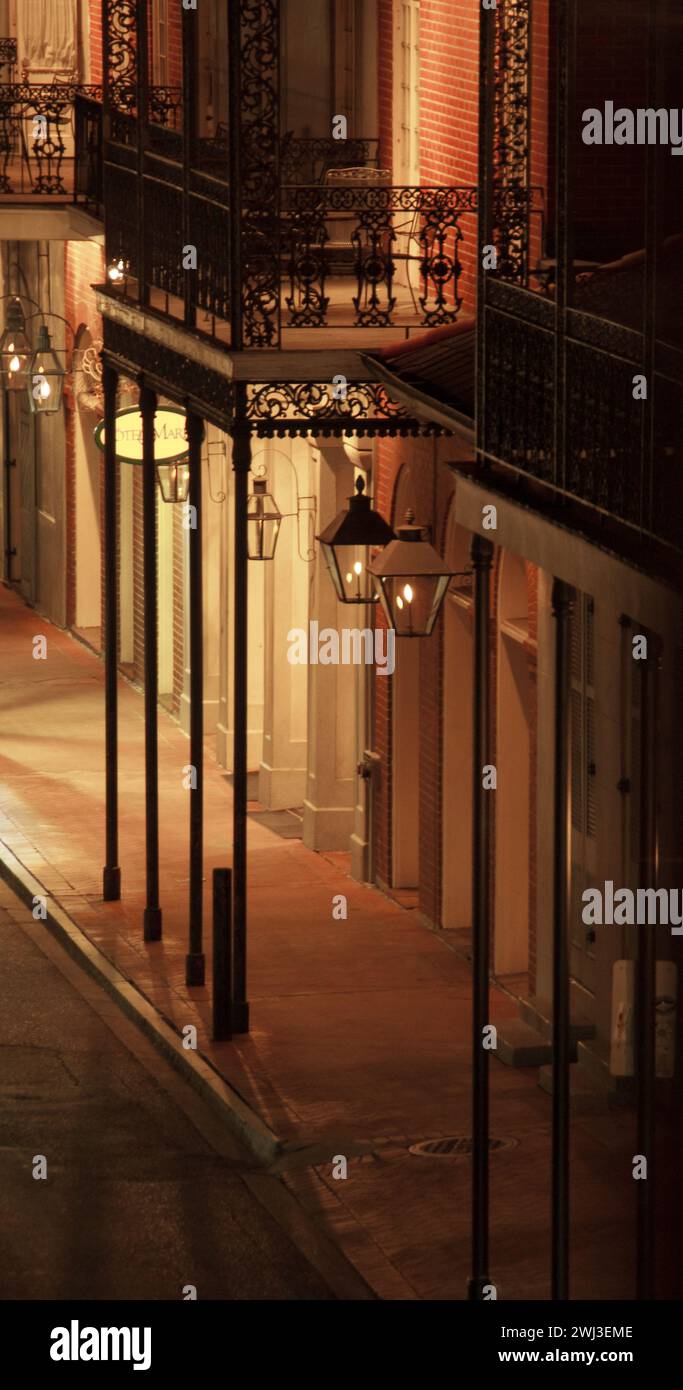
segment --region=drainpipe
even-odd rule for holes
[[[555,1302],[569,1299],[569,1139],[570,1103],[569,937],[571,801],[570,762],[570,622],[574,598],[573,589],[562,580],[554,579],[552,595],[553,615],[556,621],[555,646],[555,742],[554,765],[553,936],[552,1124],[551,1297]]]
[[[472,1054],[472,1270],[467,1292],[470,1300],[482,1300],[488,1284],[489,1166],[489,1050],[484,1047],[484,1029],[489,1023],[490,889],[491,808],[490,793],[483,787],[483,768],[490,764],[490,575],[494,545],[483,537],[474,535],[471,554],[475,578],[472,804],[473,843],[472,918],[473,943]]]

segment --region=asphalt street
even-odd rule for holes
[[[229,1141],[230,1158],[206,1137],[218,1122],[211,1116],[199,1129],[190,1116],[202,1105],[183,1080],[175,1076],[102,990],[71,961],[54,941],[39,938],[48,929],[0,882],[0,1296],[4,1299],[183,1299],[193,1285],[199,1299],[254,1300],[329,1299],[335,1296],[267,1209],[252,1194],[239,1171],[245,1160]]]

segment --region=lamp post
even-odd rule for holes
[[[61,364],[52,346],[49,332],[45,323],[40,324],[37,348],[32,357],[27,371],[30,409],[35,414],[53,414],[58,412],[61,407],[65,374],[65,369]]]
[[[12,391],[24,390],[28,383],[28,365],[31,357],[32,349],[25,330],[26,326],[23,308],[19,298],[14,296],[10,299],[5,328],[0,339],[0,370],[5,388]]]

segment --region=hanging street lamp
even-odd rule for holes
[[[0,340],[0,370],[5,388],[14,391],[25,389],[28,382],[28,365],[32,351],[31,345],[25,330],[25,318],[21,301],[16,297],[11,297],[7,312],[6,326]]]
[[[61,406],[64,381],[66,373],[51,345],[50,335],[45,322],[39,327],[38,344],[32,357],[28,370],[28,392],[31,411],[35,414],[50,414],[57,413]]]
[[[360,475],[355,482],[356,494],[349,499],[349,507],[340,512],[316,539],[320,542],[328,570],[339,600],[348,604],[365,604],[377,601],[380,596],[373,585],[371,569],[367,564],[367,549],[380,549],[395,541],[395,533],[378,511],[371,507],[371,498],[364,494],[365,483]]]
[[[431,544],[423,538],[424,528],[414,524],[414,514],[408,510],[404,525],[399,528],[397,537],[376,558],[369,567],[370,574],[389,626],[395,630],[396,636],[411,637],[429,636],[432,632],[452,574]]]
[[[189,464],[181,459],[175,462],[165,463],[160,462],[156,464],[157,479],[161,495],[164,502],[173,504],[187,501],[189,493],[190,477]]]
[[[267,490],[267,479],[254,477],[253,490],[248,499],[247,508],[247,547],[248,559],[262,561],[273,559],[280,529],[282,515],[273,497]]]

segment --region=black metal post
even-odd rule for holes
[[[483,537],[475,536],[472,545],[472,561],[475,577],[472,801],[472,854],[473,868],[472,891],[473,968],[472,981],[472,1223],[471,1231],[472,1261],[468,1292],[470,1300],[481,1300],[489,1282],[488,1270],[489,1084],[489,1050],[484,1047],[484,1029],[489,1023],[490,846],[490,793],[483,785],[484,769],[490,762],[490,574],[494,545]]]
[[[231,1036],[231,1004],[232,982],[231,974],[232,956],[232,914],[231,869],[220,868],[213,871],[213,973],[212,977],[213,995],[213,1040],[229,1040]]]
[[[156,393],[140,382],[140,405],[142,416],[143,450],[143,573],[144,599],[145,677],[145,775],[146,801],[146,885],[147,899],[144,915],[144,941],[160,940],[162,933],[162,915],[159,903],[158,763],[157,720],[158,686],[156,470],[154,450],[154,420],[157,402]]]
[[[571,788],[569,771],[570,763],[570,622],[573,603],[573,590],[563,581],[555,579],[552,594],[553,615],[556,621],[555,655],[554,845],[553,912],[552,1149],[552,1202],[551,1219],[552,1241],[551,1298],[557,1302],[569,1299],[569,1164],[570,1072],[569,948]]]
[[[136,64],[137,126],[137,199],[136,273],[138,285],[138,299],[140,303],[148,303],[149,297],[147,267],[148,255],[147,229],[145,219],[145,150],[148,139],[149,109],[149,50],[148,27],[148,0],[136,0],[135,57]]]
[[[247,887],[246,883],[247,785],[247,762],[248,638],[247,615],[248,588],[247,515],[248,481],[251,453],[249,425],[246,419],[246,392],[242,383],[235,383],[236,420],[232,435],[234,482],[234,727],[233,780],[233,899],[234,939],[232,1032],[244,1033],[249,1031],[249,1006],[247,1000]]]
[[[117,596],[117,515],[116,407],[118,380],[118,371],[105,361],[103,367],[105,440],[104,455],[104,629],[105,707],[106,860],[103,872],[103,900],[115,901],[120,899],[121,875],[118,863],[118,745],[117,712],[118,609]]]
[[[187,410],[187,432],[189,447],[190,484],[189,577],[190,635],[190,761],[195,773],[195,783],[190,792],[190,882],[189,905],[189,949],[186,959],[186,982],[188,986],[205,984],[205,959],[203,949],[203,742],[204,733],[203,712],[203,603],[202,580],[202,460],[201,449],[204,432],[203,419]]]
[[[12,572],[12,558],[16,553],[16,549],[12,544],[12,524],[11,507],[12,501],[10,472],[16,465],[15,460],[10,453],[10,443],[11,427],[9,393],[8,389],[3,389],[3,447],[4,451],[3,462],[4,516],[4,554],[6,562],[6,583],[11,585],[13,581]]]
[[[636,1181],[637,1218],[637,1298],[642,1301],[654,1298],[655,1254],[655,1110],[656,1088],[655,1011],[656,976],[656,927],[640,926],[637,938],[635,1005],[635,1064],[637,1111],[637,1152],[647,1160],[647,1176]],[[640,663],[640,845],[639,886],[645,889],[658,887],[657,873],[656,756],[658,658],[654,635],[648,634],[648,657]]]
[[[183,105],[182,109],[183,149],[183,238],[185,246],[192,242],[192,226],[190,188],[196,137],[197,83],[197,36],[196,27],[198,11],[183,9],[182,15]],[[187,326],[194,327],[197,273],[187,268],[184,272],[184,321]]]

